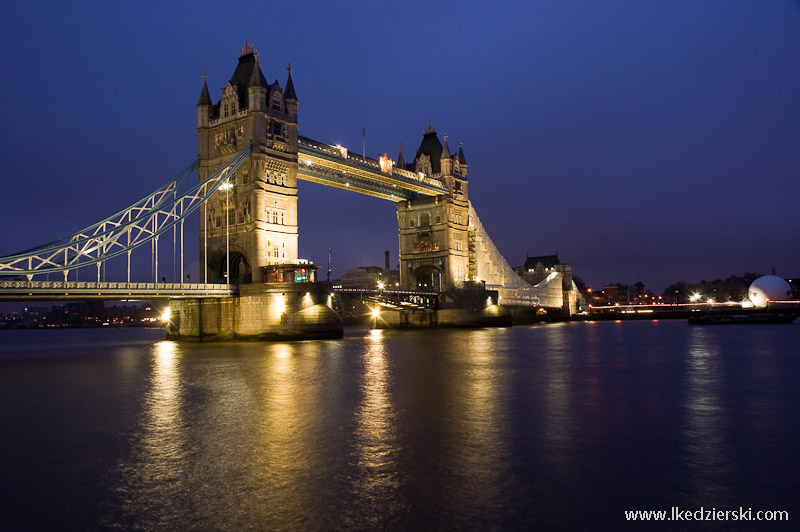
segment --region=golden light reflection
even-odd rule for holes
[[[447,468],[460,472],[459,485],[453,496],[462,500],[453,503],[468,505],[473,503],[468,499],[485,500],[495,500],[502,497],[499,492],[503,483],[503,476],[507,470],[509,455],[509,428],[506,423],[502,397],[498,388],[502,364],[497,353],[503,351],[505,330],[500,329],[472,331],[465,333],[466,337],[459,337],[457,341],[467,347],[458,351],[462,354],[452,361],[452,377],[445,388],[447,409],[459,415],[446,417],[449,423],[444,430],[450,440],[447,444],[449,450],[447,458],[451,463]]]
[[[269,501],[265,508],[276,522],[287,522],[296,516],[305,514],[316,502],[312,495],[316,486],[323,481],[319,477],[327,465],[319,462],[320,439],[324,439],[325,434],[320,432],[319,412],[325,409],[319,404],[323,399],[320,393],[323,380],[312,378],[320,373],[320,365],[324,359],[320,354],[319,346],[311,342],[301,345],[284,343],[266,345],[261,370],[262,407],[258,410],[260,418],[251,428],[255,433],[258,449],[255,474],[264,490],[269,492]],[[315,525],[308,523],[309,529],[320,529]]]
[[[372,329],[366,339],[366,345],[363,354],[362,400],[356,413],[357,457],[359,468],[365,470],[361,476],[362,490],[366,493],[371,492],[378,496],[389,494],[398,484],[396,461],[398,451],[394,424],[395,414],[389,388],[390,377],[386,356],[384,331],[379,329]]]
[[[148,417],[150,421],[149,428],[160,434],[159,438],[166,435],[161,433],[175,427],[180,419],[179,397],[181,386],[177,366],[177,355],[178,343],[171,341],[163,341],[156,344],[154,350],[154,364],[150,391],[147,398]]]
[[[154,345],[152,353],[152,366],[149,389],[145,397],[141,437],[136,458],[129,465],[132,469],[127,475],[140,492],[151,494],[156,497],[169,497],[181,478],[186,458],[185,431],[181,412],[182,393],[179,344],[171,341],[161,341]]]

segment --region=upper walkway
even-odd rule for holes
[[[302,136],[298,138],[298,179],[310,181],[396,202],[411,199],[418,195],[431,196],[447,194],[447,188],[441,180],[396,167],[389,159],[377,160],[350,153],[344,147],[328,145]]]

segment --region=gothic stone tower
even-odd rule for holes
[[[422,197],[397,203],[397,212],[399,228],[400,273],[402,289],[440,291],[463,287],[464,282],[475,278],[474,253],[470,253],[467,165],[461,146],[456,154],[450,154],[446,134],[443,145],[439,140],[435,129],[429,125],[412,163],[406,166],[402,154],[398,158],[398,164],[440,180],[447,186],[448,194],[434,197]]]
[[[228,181],[233,187],[227,190],[218,190],[204,207],[200,228],[200,258],[207,263],[208,282],[228,282],[226,248],[226,225],[230,236],[230,282],[264,282],[264,265],[294,263],[298,256],[297,195],[297,168],[298,102],[292,81],[291,68],[283,91],[277,80],[269,85],[258,64],[259,54],[246,42],[233,75],[221,92],[221,99],[214,105],[209,94],[206,75],[197,108],[198,122],[199,177],[201,182],[252,141],[253,149],[249,158]]]

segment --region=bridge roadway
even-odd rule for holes
[[[350,296],[361,300],[374,302],[384,308],[407,311],[435,311],[437,307],[439,294],[435,292],[409,291],[386,289],[365,289],[355,288],[351,289],[341,288],[334,288],[333,292],[340,296]]]
[[[396,167],[387,161],[382,162],[377,160],[350,153],[345,148],[326,144],[304,137],[298,137],[298,179],[309,181],[396,202],[411,199],[416,196],[433,196],[447,194],[447,187],[441,180]]]
[[[66,282],[54,281],[30,281],[6,280],[0,282],[0,301],[34,301],[81,300],[99,299],[106,300],[162,300],[180,298],[212,298],[233,296],[238,294],[238,287],[234,285],[191,283],[146,283],[71,281]]]

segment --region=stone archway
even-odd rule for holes
[[[413,290],[440,292],[444,284],[443,274],[438,267],[431,265],[425,265],[416,269],[413,273],[412,278],[414,283]]]
[[[252,271],[246,256],[242,250],[237,248],[230,250],[230,257],[224,252],[217,254],[218,273],[218,282],[229,284],[242,284],[252,282]],[[227,270],[228,262],[230,263],[230,267],[231,273],[230,280],[228,280]]]

